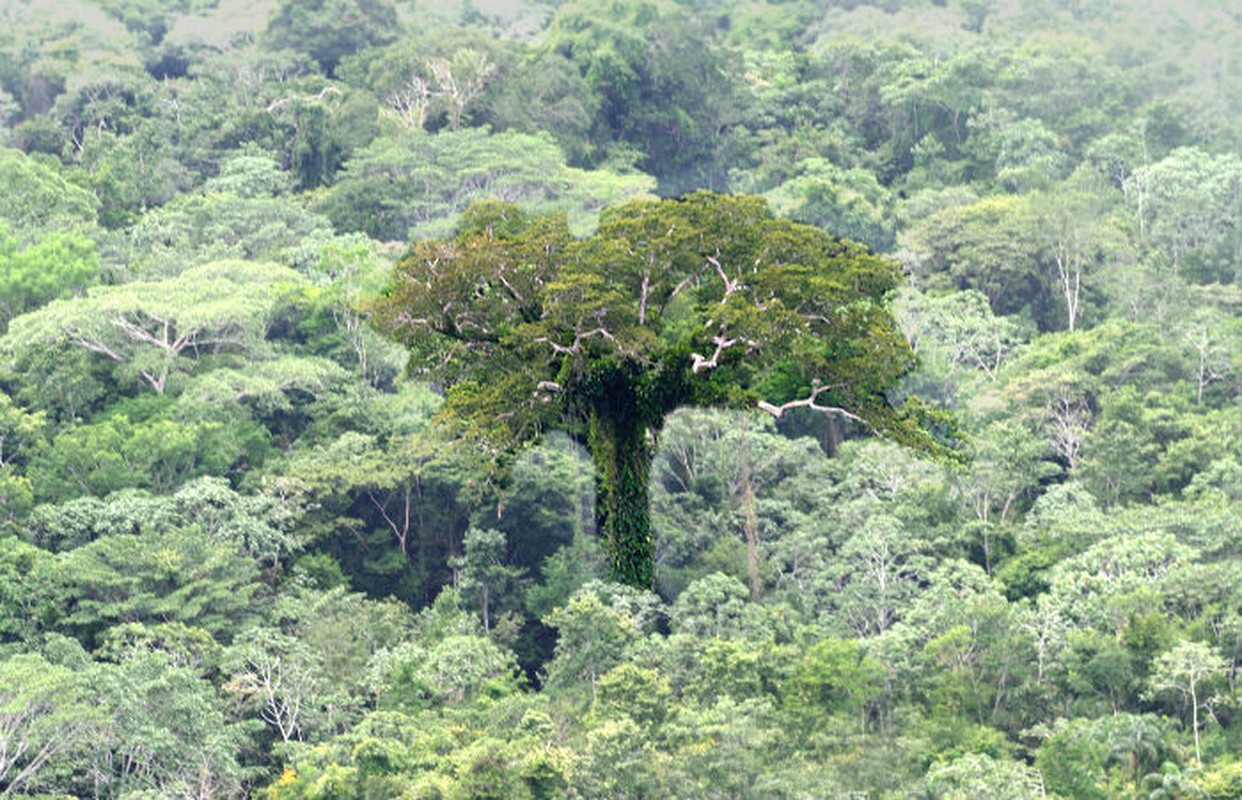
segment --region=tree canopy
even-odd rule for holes
[[[837,414],[893,439],[942,454],[950,445],[929,426],[938,420],[914,400],[895,407],[891,396],[914,363],[913,353],[885,304],[901,275],[896,265],[817,228],[774,217],[760,198],[699,192],[678,200],[633,201],[603,213],[598,233],[585,239],[572,238],[563,216],[528,219],[514,206],[494,202],[473,205],[455,239],[421,241],[395,269],[392,285],[378,307],[383,325],[412,350],[411,369],[447,385],[446,412],[496,456],[550,428],[564,427],[585,442],[597,467],[597,520],[608,546],[613,579],[644,587],[653,583],[653,554],[647,492],[653,435],[679,406],[756,407],[779,417],[798,408]]]

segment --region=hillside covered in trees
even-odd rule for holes
[[[1239,798],[1242,792],[1242,11],[1221,0],[62,0],[0,1],[0,796],[85,799],[814,798]],[[614,557],[615,493],[599,442],[640,454],[648,572],[620,572]],[[604,385],[531,360],[532,342],[562,357],[606,353],[605,340],[654,368]],[[750,273],[720,267],[723,317],[685,278],[690,240],[754,259]],[[459,371],[460,351],[410,333],[428,320],[488,356]],[[643,426],[601,432],[599,408],[633,395]],[[579,426],[543,412],[568,385],[580,392]],[[634,306],[625,335],[581,320]],[[413,284],[453,299],[427,311]],[[744,329],[749,359],[727,352]],[[797,271],[821,258],[837,272]]]

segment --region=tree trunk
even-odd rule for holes
[[[1195,756],[1196,767],[1202,768],[1200,737],[1199,708],[1195,680],[1192,673],[1189,683],[1192,708],[1192,724],[1194,736]]]
[[[591,415],[588,442],[596,473],[596,496],[595,511],[597,530],[604,543],[612,580],[640,588],[651,589],[654,583],[654,540],[651,528],[648,491],[648,483],[652,454],[647,438],[647,425],[635,416],[619,410],[615,403],[606,408],[597,408]]]
[[[741,475],[741,502],[744,513],[744,528],[746,543],[746,562],[752,600],[757,602],[761,599],[763,587],[760,571],[759,555],[760,533],[756,508],[756,501],[751,472],[749,445],[743,438],[738,456]]]

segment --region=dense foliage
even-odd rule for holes
[[[636,202],[607,211],[595,236],[573,241],[562,219],[526,220],[515,206],[477,204],[468,209],[455,241],[424,240],[395,269],[392,284],[378,305],[380,325],[411,346],[413,370],[445,383],[446,416],[462,423],[472,438],[501,456],[550,427],[576,432],[595,462],[597,530],[608,557],[610,579],[641,588],[653,587],[654,545],[649,518],[651,439],[678,408],[718,405],[766,410],[778,418],[795,409],[836,414],[934,452],[938,443],[922,425],[923,409],[911,400],[896,410],[888,399],[915,361],[908,343],[884,303],[899,279],[897,267],[813,226],[772,218],[761,198],[721,196],[701,191],[676,200]]]
[[[1033,0],[105,0],[0,3],[0,795],[54,798],[1174,798],[1242,796],[1242,296],[1241,17],[1224,2]],[[642,575],[617,569],[615,521],[643,515]],[[964,459],[928,459],[943,435],[961,433]],[[616,507],[612,475],[635,502]],[[448,333],[488,358],[467,360]]]

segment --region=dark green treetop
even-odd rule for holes
[[[526,218],[516,207],[495,201],[472,206],[456,239],[419,241],[395,270],[392,283],[376,311],[382,326],[411,349],[410,368],[446,385],[445,413],[496,459],[551,427],[565,428],[586,442],[596,466],[598,520],[615,580],[646,587],[653,581],[653,551],[647,492],[653,435],[670,412],[683,405],[759,408],[778,417],[799,407],[838,414],[886,436],[936,454],[950,452],[946,437],[934,434],[944,420],[915,400],[895,408],[889,397],[916,359],[884,302],[901,277],[896,265],[814,227],[773,217],[762,199],[698,192],[677,200],[638,200],[604,211],[597,234],[575,240],[562,217]]]

